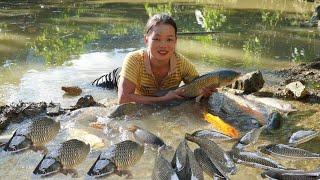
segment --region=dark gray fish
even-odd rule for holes
[[[266,171],[261,174],[262,177],[265,178],[280,180],[319,180],[320,178],[320,171],[307,172],[300,170],[288,170],[272,169]]]
[[[187,144],[186,140],[183,140],[178,146],[176,150],[173,158],[171,162],[171,164],[177,174],[179,178],[184,178],[188,177],[188,172],[190,168],[188,162],[188,154],[186,148]]]
[[[14,134],[11,138],[6,144],[4,148],[5,151],[9,151],[16,152],[35,147],[40,147],[42,146],[54,138],[58,133],[60,129],[60,122],[56,122],[56,121],[48,117],[42,117],[40,118],[32,121],[32,122],[25,124],[21,127],[16,130]]]
[[[271,169],[275,168],[280,169],[284,169],[284,167],[277,162],[269,158],[261,156],[256,153],[244,151],[240,151],[235,149],[229,152],[230,155],[236,163],[242,164],[257,168],[266,169]]]
[[[186,179],[191,180],[202,180],[204,179],[203,175],[203,171],[199,164],[199,163],[196,159],[193,152],[192,151],[187,144],[186,148],[188,159],[190,170],[189,172],[190,176]]]
[[[276,155],[284,157],[299,158],[305,158],[303,159],[310,158],[320,158],[320,155],[316,153],[311,152],[298,148],[297,148],[282,144],[272,144],[268,145],[259,147],[260,151],[263,153],[272,155]]]
[[[199,145],[205,152],[209,157],[213,164],[214,164],[221,174],[231,173],[235,173],[236,171],[236,167],[233,161],[225,151],[221,148],[214,142],[210,140],[209,139],[196,137],[189,134],[186,134],[185,137],[186,139]],[[224,175],[225,177],[227,176],[225,175]]]
[[[192,133],[192,136],[205,138],[209,138],[208,139],[216,141],[216,140],[221,141],[230,140],[233,138],[229,136],[217,131],[213,130],[199,130]]]
[[[90,145],[76,139],[73,139],[66,141],[56,147],[46,155],[43,158],[33,172],[33,174],[37,175],[46,176],[63,170],[70,169],[71,169],[85,160],[90,150]]]
[[[144,147],[141,145],[133,141],[127,140],[113,145],[108,148],[107,150],[100,154],[96,161],[90,169],[87,174],[90,176],[97,177],[105,176],[113,174],[121,174],[121,172],[134,165],[139,161],[144,151]]]
[[[215,166],[211,161],[206,153],[200,148],[198,148],[194,150],[194,155],[196,159],[199,163],[200,166],[204,172],[208,175],[213,178],[217,177],[221,179],[227,179],[227,177],[224,177]]]
[[[134,138],[138,141],[143,144],[148,144],[158,148],[163,147],[167,146],[166,145],[162,139],[150,132],[146,130],[135,125],[131,125],[128,129],[129,129],[129,131],[133,133]]]
[[[309,130],[307,131],[302,130],[298,131],[292,134],[292,135],[289,140],[289,145],[294,146],[299,145],[297,144],[301,144],[310,140],[318,136],[319,136],[319,132]]]
[[[152,180],[179,180],[179,179],[176,173],[169,162],[159,153],[155,160],[154,168],[153,171],[152,176]]]
[[[240,150],[244,149],[245,147],[256,143],[261,133],[266,126],[263,126],[259,128],[255,128],[246,133],[239,141],[235,146],[235,148],[239,149]]]
[[[186,140],[184,139],[179,145],[176,151],[172,160],[171,164],[180,179],[191,180],[192,178],[201,180],[202,178],[203,180],[203,173],[201,168],[199,164],[196,160],[193,153],[187,144]]]

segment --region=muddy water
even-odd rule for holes
[[[86,173],[100,153],[110,145],[123,140],[132,138],[125,128],[130,124],[135,124],[147,129],[161,137],[168,144],[176,148],[185,133],[211,127],[202,120],[203,109],[193,102],[187,102],[177,106],[143,112],[143,116],[129,117],[113,120],[106,117],[116,103],[116,91],[105,90],[91,86],[90,82],[116,67],[121,66],[124,56],[129,52],[143,47],[142,32],[149,13],[160,11],[170,12],[175,18],[180,31],[185,32],[215,30],[221,32],[214,35],[196,36],[180,36],[178,42],[178,50],[190,59],[201,73],[221,68],[231,68],[244,72],[261,69],[268,85],[275,85],[279,80],[272,75],[271,70],[287,67],[297,62],[309,61],[320,55],[319,48],[319,32],[317,28],[300,28],[297,23],[309,17],[315,4],[298,1],[263,1],[262,5],[252,1],[207,1],[183,3],[182,1],[172,1],[172,3],[146,4],[135,0],[136,3],[95,1],[81,3],[57,2],[39,4],[25,3],[15,4],[8,1],[0,2],[0,65],[0,104],[7,104],[21,100],[37,102],[41,101],[61,103],[64,108],[74,104],[79,97],[65,96],[60,87],[77,85],[83,89],[82,95],[90,94],[98,101],[103,102],[108,108],[92,108],[80,110],[69,115],[58,117],[62,125],[59,135],[46,146],[49,150],[59,143],[71,138],[77,138],[91,143],[92,149],[85,162],[76,167],[80,178],[84,179]],[[262,134],[258,145],[269,143],[285,143],[292,132],[302,129],[320,130],[319,115],[320,105],[290,101],[300,111],[288,116],[282,129],[271,134]],[[32,172],[42,157],[41,153],[29,151],[13,155],[0,151],[0,175],[9,179],[32,179]],[[141,160],[131,170],[135,179],[150,179],[156,152],[147,147]],[[311,170],[319,166],[319,161],[276,159],[287,167]],[[238,165],[239,171],[231,179],[260,179],[261,170]],[[217,19],[206,27],[202,27],[196,20],[194,12],[197,8],[204,14],[220,14]],[[319,153],[319,137],[300,147]],[[88,123],[98,121],[110,124],[102,130],[89,127]],[[19,125],[12,125],[1,135],[1,139],[8,138]],[[68,179],[72,177],[58,174],[51,179]],[[222,147],[227,150],[232,147],[233,143],[222,143]],[[167,152],[166,156],[171,157],[174,152]],[[109,179],[120,179],[116,175]],[[188,143],[192,147],[196,147],[193,143]]]

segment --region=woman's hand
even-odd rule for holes
[[[179,89],[169,91],[168,93],[163,96],[164,99],[169,101],[170,100],[179,99],[183,99],[184,97],[184,89],[181,89],[177,88]]]
[[[206,98],[210,97],[213,92],[217,92],[217,88],[214,86],[210,87],[207,87],[203,88],[200,90],[200,94],[202,94],[204,98]]]

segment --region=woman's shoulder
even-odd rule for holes
[[[138,49],[140,50],[136,50],[128,53],[127,56],[128,57],[132,57],[139,58],[143,59],[143,54],[144,50],[142,49]]]

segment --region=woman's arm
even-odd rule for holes
[[[182,96],[183,92],[182,90],[178,90],[170,91],[165,95],[160,97],[146,96],[135,94],[134,94],[136,86],[136,85],[129,80],[123,77],[120,77],[120,80],[118,86],[118,103],[121,104],[125,103],[134,102],[144,104],[149,104],[161,102],[164,102],[176,99],[183,99],[184,97]]]

